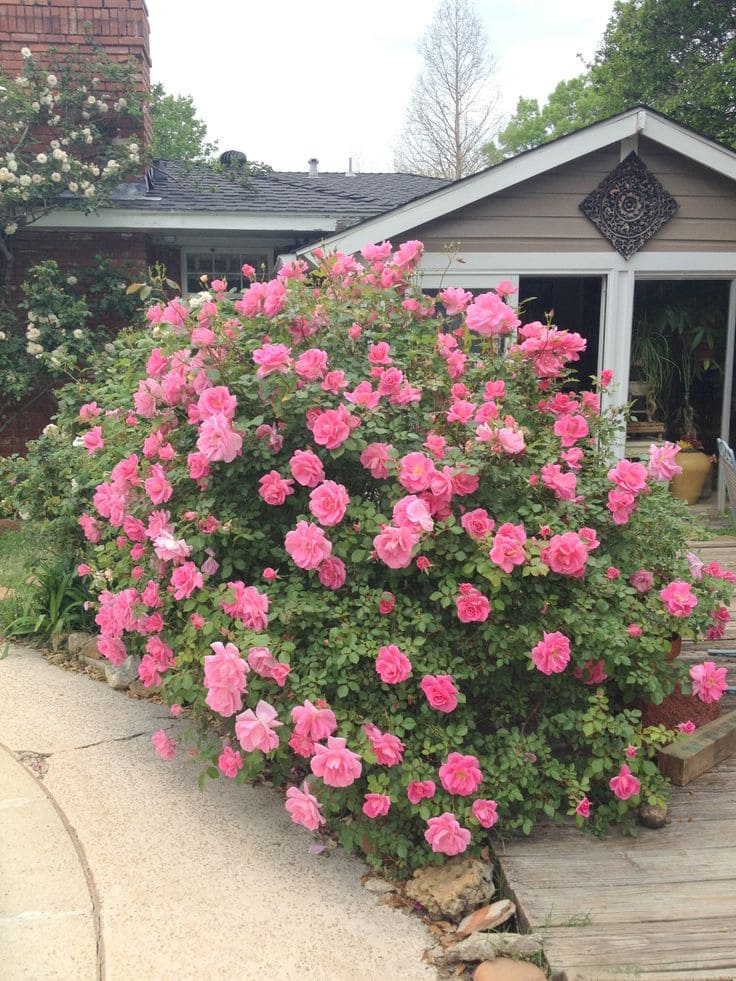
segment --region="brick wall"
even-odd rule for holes
[[[140,66],[139,90],[147,93],[150,89],[150,52],[148,15],[145,0],[1,0],[0,5],[0,63],[5,71],[12,76],[22,74],[23,60],[19,50],[25,46],[30,47],[36,59],[43,62],[45,50],[54,47],[61,53],[71,47],[84,45],[92,38],[110,57],[124,62],[134,58]],[[150,141],[150,120],[147,112],[144,116],[144,141]]]
[[[38,437],[57,409],[56,402],[50,391],[38,391],[32,393],[20,403],[9,406],[0,405],[0,456],[8,456],[15,453],[24,454],[27,442]]]

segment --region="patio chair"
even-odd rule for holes
[[[736,523],[736,457],[731,447],[718,437],[717,442],[719,454],[719,459],[723,464],[725,480],[731,513]],[[725,657],[736,657],[736,649],[721,650],[717,649],[709,649],[707,654]],[[728,692],[735,692],[733,686],[729,686]]]

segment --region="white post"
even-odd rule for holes
[[[606,288],[605,323],[602,366],[613,371],[613,383],[606,393],[605,401],[610,406],[624,405],[628,400],[635,279],[634,269],[615,269],[609,272]],[[617,456],[621,457],[625,456],[625,433],[622,433],[613,448]]]
[[[730,423],[733,380],[734,355],[736,344],[736,279],[732,279],[730,283],[727,325],[727,332],[722,403],[721,430],[721,438],[730,446]],[[717,507],[719,511],[725,510],[725,481],[723,469],[723,462],[719,460],[717,494]]]

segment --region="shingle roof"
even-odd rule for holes
[[[156,160],[150,172],[148,189],[145,193],[142,185],[127,185],[115,203],[119,206],[169,212],[266,212],[300,214],[315,213],[337,218],[358,220],[374,216],[438,189],[450,182],[420,175],[397,173],[356,173],[350,176],[340,173],[322,173],[316,178],[300,172],[274,172],[249,177],[245,184],[224,172],[205,166],[190,167],[174,161]]]

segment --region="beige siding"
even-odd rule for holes
[[[619,163],[619,147],[617,143],[416,228],[401,237],[422,239],[428,252],[440,252],[451,244],[465,252],[567,252],[616,251],[579,210],[580,201]],[[652,251],[736,251],[736,184],[683,157],[642,138],[639,155],[678,201],[679,211],[643,248]]]

